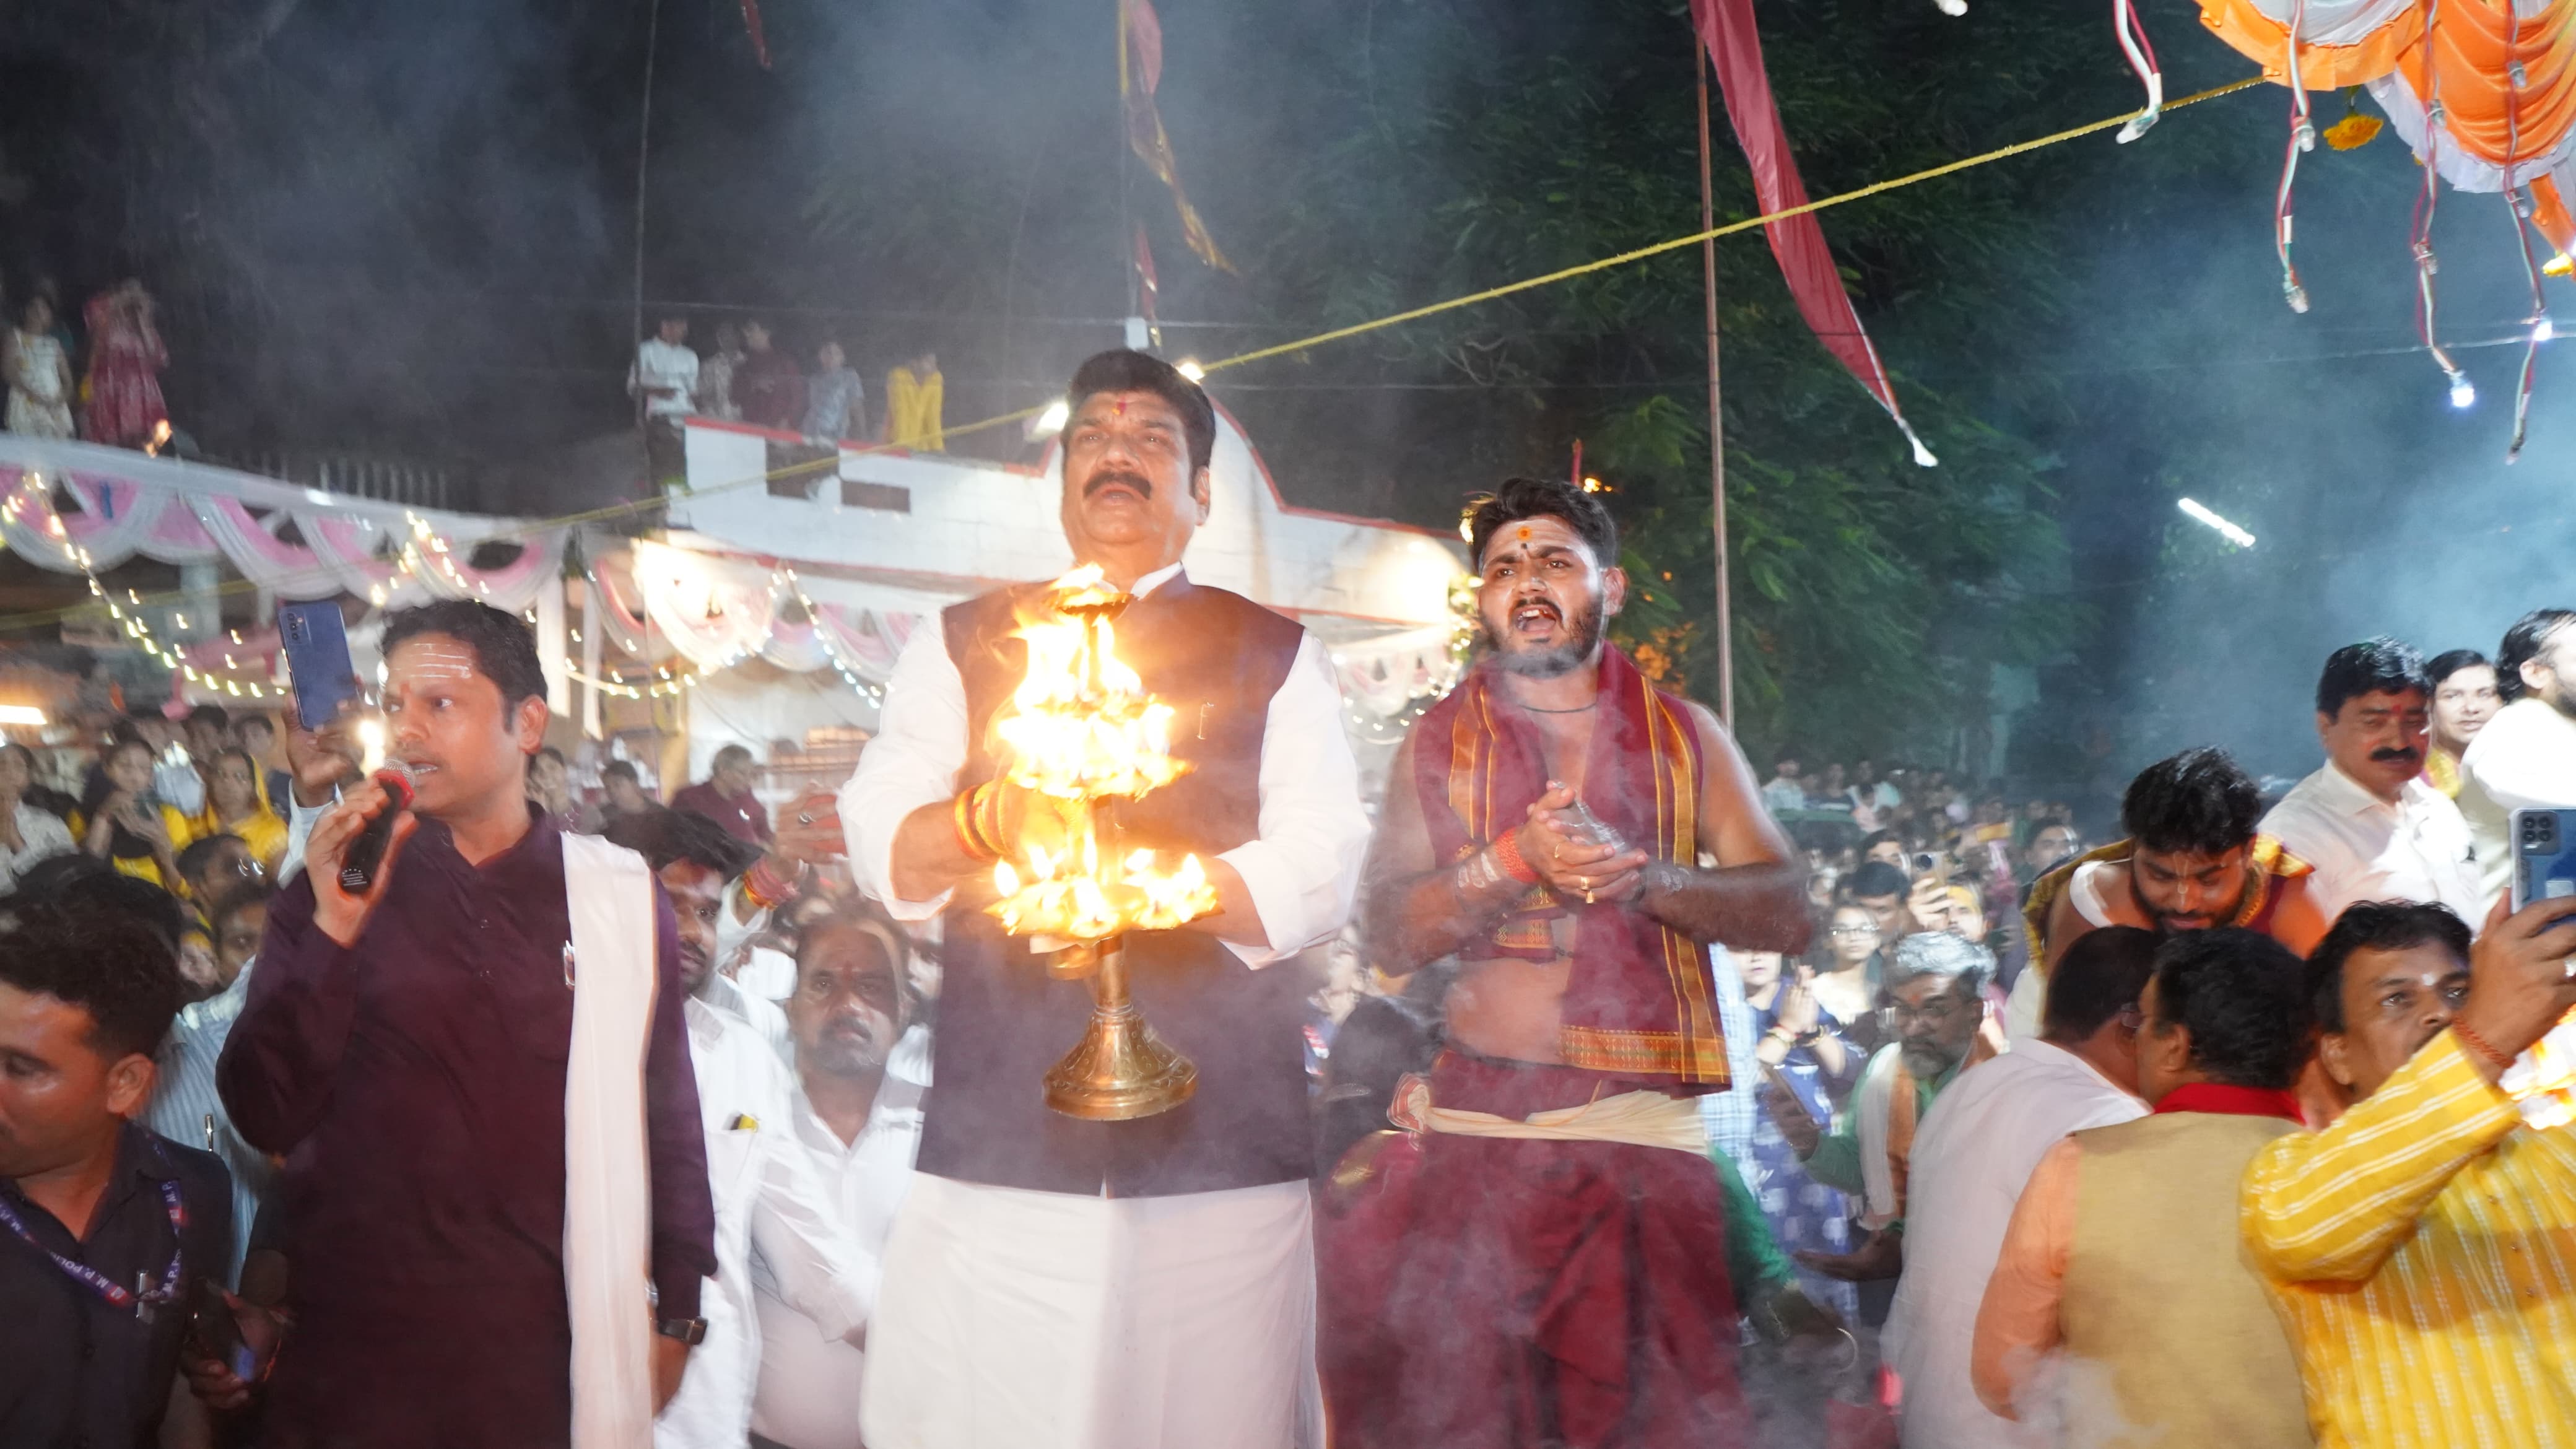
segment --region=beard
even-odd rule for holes
[[[882,1070],[890,1056],[891,1044],[864,1026],[828,1027],[821,1035],[814,1054],[816,1063],[822,1070],[837,1076],[865,1075]]]
[[[2181,914],[2159,909],[2138,890],[2133,869],[2130,879],[2130,890],[2133,901],[2142,915],[2151,921],[2157,935],[2171,935],[2186,929],[2203,929],[2203,927],[2184,927],[2174,924]],[[2214,907],[2204,912],[2211,926],[2225,925],[2233,921],[2244,904],[2244,892],[2251,884],[2240,875],[2240,891],[2222,907]]]
[[[1955,1052],[1937,1042],[1900,1042],[1900,1058],[1902,1063],[1919,1081],[1934,1078],[1951,1068],[1964,1054],[1964,1048]]]
[[[1605,619],[1599,599],[1585,599],[1572,615],[1560,615],[1566,637],[1558,643],[1541,646],[1519,646],[1507,635],[1498,636],[1489,623],[1479,620],[1480,641],[1492,654],[1499,668],[1506,672],[1532,678],[1555,678],[1584,665],[1602,641]]]

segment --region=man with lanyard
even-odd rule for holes
[[[689,1346],[701,1336],[700,1283],[715,1267],[704,1144],[682,1010],[685,999],[673,913],[642,859],[590,837],[568,836],[528,801],[524,773],[546,725],[545,686],[531,631],[512,614],[452,600],[391,614],[383,635],[388,756],[408,770],[416,792],[363,890],[341,875],[353,841],[393,804],[380,783],[360,784],[309,825],[304,871],[275,899],[248,999],[218,1063],[218,1086],[244,1139],[287,1160],[278,1191],[294,1233],[296,1326],[268,1386],[268,1442],[282,1446],[517,1444],[636,1445],[678,1384]]]
[[[1209,510],[1215,412],[1200,388],[1158,358],[1116,350],[1088,359],[1073,376],[1063,442],[1061,522],[1074,557],[1135,598],[1116,622],[1117,655],[1174,714],[1172,753],[1191,770],[1122,811],[1131,846],[1200,857],[1221,909],[1178,930],[1128,932],[1124,949],[1138,1011],[1198,1069],[1195,1097],[1178,1108],[1131,1122],[1077,1121],[1044,1105],[1044,1074],[1083,1034],[1093,1003],[1082,983],[1052,980],[1030,944],[986,915],[995,853],[1017,857],[1032,794],[999,778],[988,727],[1026,672],[1017,616],[1044,586],[1009,587],[948,608],[939,629],[916,629],[890,677],[880,726],[840,800],[856,877],[900,921],[946,914],[934,1068],[913,1186],[893,1226],[863,1392],[864,1440],[875,1449],[984,1445],[1239,1449],[1321,1443],[1312,1360],[1311,1130],[1301,1028],[1310,981],[1278,963],[1332,936],[1346,920],[1368,834],[1336,684],[1321,644],[1296,624],[1239,596],[1191,581],[1181,556]],[[970,808],[1007,838],[983,842],[957,825]]]
[[[1603,634],[1627,597],[1614,524],[1596,498],[1565,484],[1513,478],[1469,516],[1485,657],[1398,749],[1371,866],[1364,924],[1375,960],[1401,971],[1453,953],[1463,962],[1447,1001],[1447,1047],[1425,1077],[1406,1077],[1389,1114],[1404,1131],[1369,1140],[1345,1160],[1319,1241],[1327,1328],[1322,1351],[1339,1445],[1742,1442],[1751,1427],[1735,1372],[1737,1301],[1727,1271],[1725,1204],[1705,1156],[1696,1096],[1730,1087],[1708,944],[1796,952],[1808,942],[1803,858],[1763,807],[1747,762],[1709,710],[1654,688]]]
[[[138,921],[95,909],[34,912],[0,942],[0,1306],[0,1444],[137,1446],[154,1443],[169,1405],[200,1280],[224,1281],[232,1250],[229,1174],[215,1155],[169,1142],[136,1123],[155,1082],[154,1050],[178,1008],[181,984],[169,944]]]
[[[2169,934],[2231,924],[2267,934],[2303,957],[2330,925],[2312,892],[2311,866],[2256,829],[2263,810],[2260,789],[2224,750],[2202,746],[2153,764],[2133,779],[2122,801],[2123,838],[2064,863],[2036,880],[2023,906],[2032,959],[2012,988],[2006,1008],[2006,1032],[2015,1042],[2038,1036],[2047,972],[2076,938],[2098,926],[2127,925]]]

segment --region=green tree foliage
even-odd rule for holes
[[[2032,666],[2063,654],[2090,619],[2055,516],[2065,444],[2103,399],[2085,379],[2099,312],[2154,304],[2101,293],[2091,254],[2161,199],[2188,206],[2203,168],[2258,159],[2264,144],[2195,115],[2124,149],[2105,135],[1827,212],[1823,227],[1909,414],[1943,464],[1917,469],[1899,432],[1805,328],[1758,233],[1719,244],[1738,727],[1751,742],[1937,760],[1981,737],[1995,665]],[[1675,0],[1605,0],[1501,7],[1464,0],[1322,0],[1291,6],[1171,4],[1163,104],[1192,193],[1243,276],[1221,278],[1190,265],[1151,179],[1137,180],[1132,210],[1157,237],[1165,316],[1228,319],[1239,331],[1174,333],[1166,350],[1212,357],[1594,259],[1695,229],[1699,217],[1692,33]],[[1620,636],[1703,700],[1718,695],[1700,254],[1691,249],[1213,378],[1298,499],[1446,525],[1466,496],[1511,472],[1561,472],[1578,437],[1626,532],[1639,587]],[[2139,94],[2097,12],[1986,4],[1955,20],[1923,0],[1766,0],[1759,10],[1771,75],[1811,193],[1825,196],[2134,107]],[[968,190],[976,235],[947,231],[958,276],[1029,276],[1032,217],[1064,227],[1081,268],[1118,253],[1112,174],[1071,158],[1098,121],[1050,111],[1049,164]],[[897,168],[855,146],[819,186],[814,212],[859,246],[920,261],[923,218],[912,201],[873,215]],[[1723,108],[1713,117],[1719,219],[1758,210]],[[2244,72],[2205,42],[2168,72],[2175,92]],[[1097,84],[1086,41],[1061,52],[1060,80]]]

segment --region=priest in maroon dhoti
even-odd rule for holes
[[[1318,1233],[1322,1317],[1319,1352],[1336,1446],[1504,1449],[1544,1445],[1694,1446],[1745,1442],[1750,1423],[1736,1379],[1739,1310],[1769,1319],[1774,1303],[1739,1304],[1728,1274],[1726,1199],[1705,1150],[1696,1097],[1733,1088],[1718,1014],[1709,943],[1796,952],[1809,938],[1801,858],[1761,805],[1745,758],[1709,710],[1655,688],[1603,633],[1626,599],[1614,524],[1597,499],[1567,484],[1514,479],[1470,515],[1484,651],[1465,681],[1419,722],[1396,756],[1369,869],[1364,924],[1377,965],[1398,972],[1453,953],[1463,964],[1447,1002],[1446,1047],[1427,1074],[1405,1079],[1389,1112],[1401,1130],[1363,1141],[1332,1176]]]

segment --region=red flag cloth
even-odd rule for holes
[[[1325,1386],[1332,1443],[1343,1449],[1699,1449],[1752,1443],[1753,1423],[1738,1382],[1735,1290],[1727,1269],[1725,1201],[1716,1174],[1699,1154],[1630,1144],[1383,1132],[1356,1145],[1333,1172],[1317,1206],[1318,1364]],[[1562,1067],[1476,1058],[1445,1051],[1431,1070],[1433,1098],[1439,1105],[1515,1118],[1655,1085]]]
[[[1163,62],[1159,20],[1149,0],[1122,0],[1120,11],[1123,39],[1120,68],[1120,86],[1130,147],[1172,194],[1188,248],[1210,267],[1231,273],[1236,269],[1221,252],[1182,187],[1177,173],[1176,157],[1153,100]]]
[[[1693,23],[1715,67],[1728,116],[1745,154],[1763,214],[1805,205],[1807,196],[1784,131],[1764,65],[1751,0],[1691,0]],[[1904,419],[1886,372],[1852,305],[1814,212],[1769,223],[1764,229],[1801,314],[1820,341],[1884,407],[1910,441],[1917,464],[1933,467],[1937,461]]]
[[[740,6],[749,38],[753,46],[758,64],[764,69],[771,69],[771,56],[766,43],[763,22],[756,0],[740,0]]]

